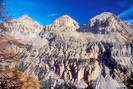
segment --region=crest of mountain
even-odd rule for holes
[[[66,32],[70,31],[74,31],[79,28],[79,26],[77,22],[69,16],[67,15],[63,15],[65,16],[60,17],[57,19],[51,24],[46,26],[45,28],[52,31],[58,30],[59,31],[66,31]]]
[[[34,21],[31,17],[27,15],[24,15],[19,18],[18,19],[18,20],[23,21]]]
[[[132,27],[133,25],[123,21],[119,18],[114,15],[114,14],[108,12],[104,12],[106,13],[103,13],[99,15],[96,16],[89,21],[88,24],[84,25],[82,30],[91,32],[97,36],[96,39],[96,41],[110,42],[108,43],[113,42],[111,43],[117,42],[122,43],[128,40],[130,39],[128,38],[133,38],[133,29]]]
[[[108,34],[112,32],[119,32],[123,30],[124,32],[124,30],[128,31],[132,30],[132,29],[127,22],[122,21],[121,19],[117,17],[113,14],[108,12],[104,12],[106,13],[103,13],[99,15],[98,15],[91,19],[87,25],[87,30],[88,28],[91,32],[95,33],[104,34]]]
[[[52,23],[46,26],[42,26],[37,23],[28,16],[26,14],[18,19],[11,21],[11,24],[6,24],[7,28],[12,30],[14,34],[20,33],[18,36],[10,34],[16,39],[23,39],[23,41],[21,41],[21,45],[18,44],[14,46],[17,47],[17,51],[21,51],[21,57],[22,59],[20,63],[20,69],[25,72],[29,74],[33,72],[37,75],[42,82],[43,86],[42,87],[43,89],[48,88],[53,88],[60,89],[66,88],[87,89],[91,87],[95,89],[114,89],[126,87],[129,87],[130,82],[126,82],[132,78],[133,64],[131,52],[132,47],[130,43],[131,43],[133,39],[131,35],[133,34],[132,29],[132,24],[127,23],[121,20],[111,13],[106,12],[99,15],[91,19],[88,24],[84,25],[84,28],[79,28],[78,23],[70,17],[66,15],[61,17],[57,19]],[[90,32],[78,32],[77,29],[87,30]],[[24,44],[24,40],[26,41],[29,36],[31,37],[27,40],[31,42],[31,43]],[[48,85],[47,82],[53,82],[53,85]],[[24,34],[20,38],[20,34]],[[34,35],[33,37],[29,35]]]
[[[7,27],[10,34],[18,39],[19,39],[26,40],[24,39],[30,40],[35,37],[36,37],[39,32],[43,29],[43,26],[41,25],[36,21],[35,21],[27,15],[23,15],[23,16],[17,19],[13,20],[12,20],[8,23],[5,24],[6,28]]]
[[[18,21],[28,23],[34,24],[32,23],[37,24],[39,25],[39,23],[31,18],[31,17],[27,15],[24,15],[22,16],[16,20]]]

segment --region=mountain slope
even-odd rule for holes
[[[93,43],[99,47],[99,54],[101,54],[101,58],[100,58],[102,62],[105,69],[103,69],[103,71],[107,77],[108,75],[109,77],[107,80],[106,78],[101,81],[101,79],[100,80],[101,82],[105,81],[108,81],[108,83],[113,84],[115,81],[111,83],[109,83],[113,80],[108,80],[110,77],[117,81],[118,82],[116,83],[121,82],[121,83],[124,81],[129,77],[126,76],[130,76],[132,74],[131,71],[133,71],[132,64],[133,63],[132,58],[132,45],[131,47],[133,38],[132,32],[133,34],[132,24],[130,24],[121,20],[111,13],[106,13],[108,12],[104,13],[103,13],[91,19],[84,29],[88,29],[90,32],[94,33],[95,37],[94,41]],[[114,88],[106,86],[109,84],[105,85],[106,83],[104,85],[99,87],[98,89],[100,88],[111,89],[116,89],[115,87],[117,86],[118,88],[118,85],[114,84]],[[108,70],[109,74],[105,72]],[[94,48],[97,49],[98,49],[98,48]],[[102,85],[101,83],[99,84]],[[121,71],[121,75],[120,73]],[[102,77],[98,77],[100,78]]]
[[[92,87],[96,89],[115,89],[123,87],[130,87],[130,82],[127,82],[131,77],[133,69],[133,64],[131,52],[132,47],[131,46],[133,38],[133,31],[132,24],[127,23],[121,20],[111,13],[106,12],[99,15],[93,18],[85,25],[81,28],[79,27],[77,22],[70,17],[66,15],[59,18],[49,25],[45,26],[42,26],[38,23],[30,18],[29,16],[25,15],[16,20],[12,20],[10,25],[9,23],[4,25],[12,32],[8,33],[15,38],[20,40],[21,44],[16,44],[13,46],[16,50],[21,52],[20,58],[22,59],[20,63],[20,68],[21,70],[30,74],[33,72],[36,74],[43,83],[43,89],[50,88],[64,89],[61,87],[66,87],[80,89],[88,89]],[[47,84],[50,81],[52,85]],[[79,28],[82,31],[78,32]],[[86,32],[82,32],[83,31],[88,31]]]
[[[8,29],[9,33],[12,33],[10,34],[18,39],[22,39],[23,40],[28,39],[26,40],[30,39],[29,40],[36,36],[43,28],[43,26],[42,26],[37,22],[32,19],[27,15],[25,15],[17,19],[13,20],[8,23],[5,24],[5,25]]]
[[[57,19],[51,24],[45,27],[47,30],[53,30],[54,31],[58,30],[63,31],[74,31],[79,28],[79,26],[77,22],[69,16],[67,15],[65,15]]]

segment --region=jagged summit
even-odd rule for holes
[[[79,28],[78,21],[77,23],[74,19],[67,15],[65,15],[63,16],[58,18],[53,22],[56,23],[57,23],[61,25],[61,24],[65,24],[70,26],[74,26],[73,25],[78,28]]]
[[[68,15],[64,15],[64,16],[57,18],[52,24],[45,26],[50,28],[50,30],[54,30],[67,31],[74,31],[79,28],[78,22],[77,22],[69,16]]]
[[[89,21],[88,24],[84,25],[82,31],[88,31],[96,35],[97,37],[96,36],[96,41],[112,43],[116,42],[119,43],[117,42],[121,43],[126,41],[130,38],[133,38],[133,35],[131,33],[133,32],[132,28],[129,24],[129,23],[123,21],[119,18],[113,14],[109,12],[105,12],[101,14],[96,16]]]
[[[106,12],[96,16],[90,20],[88,24],[84,25],[84,28],[79,28],[78,23],[68,15],[65,15],[57,19],[52,23],[50,25],[44,26],[34,23],[37,22],[33,20],[27,15],[22,16],[18,19],[10,21],[13,23],[6,23],[5,25],[10,31],[7,36],[9,38],[11,35],[11,39],[14,38],[11,42],[10,39],[7,43],[12,51],[12,48],[16,53],[20,53],[18,57],[22,60],[20,60],[18,66],[22,71],[28,75],[31,75],[34,71],[42,83],[42,89],[48,88],[55,89],[63,88],[65,89],[69,88],[80,89],[87,89],[92,86],[95,89],[114,89],[127,87],[124,85],[129,85],[132,83],[128,80],[132,78],[133,61],[132,58],[132,46],[133,36],[131,36],[133,33],[133,26],[121,20],[111,13]],[[78,28],[84,30],[88,30],[91,32],[79,32],[75,30]],[[52,83],[48,84],[49,79]],[[3,25],[2,27],[1,29],[3,29]],[[4,31],[4,35],[6,35]],[[131,88],[126,88],[129,89]]]
[[[27,40],[31,39],[37,35],[37,33],[39,33],[43,28],[44,27],[37,22],[38,21],[33,20],[30,16],[26,15],[21,16],[20,18],[13,20],[11,20],[12,25],[11,25],[8,23],[6,23],[6,25],[10,32],[12,36],[16,37],[18,39],[23,40],[27,39]]]
[[[96,16],[90,20],[86,26],[86,30],[87,29],[91,32],[96,34],[100,34],[98,33],[103,34],[108,34],[114,32],[119,32],[121,30],[122,32],[123,29],[127,29],[127,23],[126,23],[119,18],[113,14],[108,12],[105,12],[101,14]],[[129,29],[130,29],[129,25],[128,28]]]
[[[94,26],[94,24],[99,25],[101,27],[105,27],[110,26],[114,23],[116,23],[120,21],[120,19],[116,16],[113,14],[109,12],[103,12],[105,13],[101,13],[101,14],[96,16],[91,19],[90,20],[88,24],[91,24],[89,25]]]
[[[69,20],[67,19],[71,20],[75,20],[73,18],[68,15],[64,15],[60,17],[55,20],[62,20],[60,19]]]
[[[20,20],[34,20],[28,15],[24,15],[19,18],[17,19]]]
[[[91,19],[91,20],[96,19],[103,19],[101,20],[112,18],[118,19],[118,17],[116,17],[113,13],[107,12],[103,12],[105,13],[101,13],[101,14],[96,16]]]
[[[24,15],[20,17],[15,21],[20,22],[21,22],[29,24],[33,24],[40,25],[38,22],[33,19],[28,15]]]
[[[68,15],[64,15],[58,18],[71,18],[72,20],[72,17]]]

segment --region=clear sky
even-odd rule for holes
[[[51,23],[57,18],[63,15],[67,15],[66,14],[70,16],[78,22],[82,27],[82,24],[86,24],[89,20],[90,19],[95,16],[103,12],[109,12],[113,13],[118,16],[122,19],[126,21],[132,22],[133,24],[133,0],[6,0],[7,7],[9,14],[14,16],[15,19],[25,14],[28,14],[29,16],[43,25],[46,25]]]

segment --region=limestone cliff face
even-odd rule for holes
[[[90,20],[88,24],[84,25],[84,27],[80,28],[77,22],[70,17],[66,15],[61,17],[56,20],[51,24],[43,27],[26,15],[16,20],[12,20],[10,24],[4,24],[12,31],[9,34],[15,38],[20,40],[20,43],[13,45],[18,48],[16,49],[21,52],[21,57],[20,67],[22,71],[29,73],[35,72],[36,74],[43,83],[43,88],[49,88],[49,87],[53,88],[64,89],[61,87],[67,87],[80,89],[84,89],[92,87],[98,89],[115,89],[123,87],[126,87],[126,84],[132,73],[133,69],[133,62],[131,52],[131,46],[133,38],[132,34],[133,32],[132,24],[127,23],[122,21],[111,13],[103,13],[95,17]],[[80,32],[77,31],[80,29]]]
[[[33,38],[37,36],[37,35],[43,28],[43,26],[42,26],[37,22],[32,19],[27,15],[25,15],[17,19],[13,20],[6,24],[4,25],[9,28],[8,29],[8,30],[11,35],[18,39],[23,40],[27,39],[28,40],[29,38],[29,41]]]
[[[132,24],[130,24],[121,20],[121,19],[117,17],[111,13],[107,12],[106,12],[104,13],[103,13],[99,15],[98,15],[90,20],[88,23],[87,25],[86,23],[86,29],[88,29],[95,34],[107,34],[119,32],[120,33],[123,35],[125,34],[128,35],[133,35],[130,33],[132,30],[132,26],[131,28]]]
[[[96,81],[99,82],[101,86],[99,87],[95,87],[98,89],[102,88],[103,89],[115,89],[118,87],[124,87],[124,85],[119,85],[118,82],[122,82],[129,78],[127,77],[132,75],[133,68],[132,65],[133,62],[132,57],[132,43],[133,37],[132,32],[133,34],[132,24],[131,24],[124,22],[115,16],[111,13],[103,13],[91,19],[84,29],[86,29],[95,35],[94,41],[92,47],[94,47],[100,56],[100,60],[102,61],[102,65],[105,67],[102,70],[103,73],[99,76],[100,80],[101,81]],[[101,76],[107,76],[109,77],[104,79],[101,79]],[[103,85],[100,83],[105,81],[106,83],[108,80],[108,83]],[[111,86],[111,84],[115,84],[114,85],[113,87],[109,87],[108,88],[108,84],[110,84],[109,86]],[[96,86],[98,86],[97,83]],[[103,74],[104,72],[104,75]],[[115,80],[117,81],[114,81]]]
[[[60,77],[55,80],[61,81],[58,79],[62,79],[64,82],[60,84],[72,84],[73,86],[81,82],[81,79],[82,80],[90,81],[96,79],[100,70],[100,66],[98,62],[96,61],[93,61],[93,59],[95,60],[98,56],[99,55],[92,52],[93,53],[88,53],[86,50],[87,46],[91,40],[92,36],[91,38],[88,34],[84,35],[86,34],[76,32],[76,29],[68,28],[67,30],[64,25],[62,28],[63,29],[56,29],[55,27],[55,30],[50,29],[50,31],[44,27],[45,29],[40,32],[39,35],[42,39],[47,39],[48,41],[49,42],[45,45],[41,47],[32,47],[29,53],[28,57],[24,58],[21,65],[24,70],[25,71],[29,72],[34,71],[36,71],[36,73],[39,77],[39,78],[45,82],[46,81],[45,78],[44,78],[47,73],[47,72],[51,71],[56,74],[56,76],[52,76],[55,74],[49,75],[56,79],[57,74]],[[83,82],[87,85],[85,86],[80,86],[84,88],[88,86],[86,82],[84,81],[82,81]],[[73,23],[69,24],[70,26],[74,26]],[[66,21],[69,19],[64,19],[63,17],[64,22],[66,20]],[[96,73],[94,73],[94,71],[99,71]],[[55,83],[58,85],[58,84],[56,81]],[[67,16],[67,18],[71,18],[69,17]],[[32,65],[30,64],[32,61]],[[58,20],[57,18],[56,22]]]
[[[59,32],[59,30],[63,32],[64,30],[65,32],[68,31],[66,32],[73,31],[74,31],[79,28],[79,26],[77,22],[69,16],[67,15],[65,15],[57,19],[51,24],[47,26],[45,26],[46,31],[47,30],[54,31],[58,30]]]

